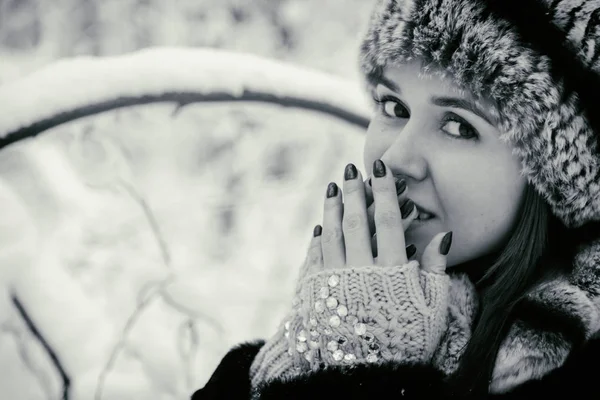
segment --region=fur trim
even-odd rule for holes
[[[468,89],[479,99],[490,99],[495,105],[495,116],[504,132],[502,139],[511,143],[522,162],[523,172],[559,218],[569,227],[576,227],[600,218],[600,163],[597,134],[600,130],[600,118],[595,110],[600,106],[600,17],[600,0],[592,0],[378,0],[361,52],[361,67],[367,78],[376,77],[385,66],[420,59],[424,64],[424,71],[448,78],[461,88]]]
[[[474,286],[467,274],[463,274],[451,275],[451,282],[449,296],[448,328],[441,340],[433,358],[434,365],[448,376],[455,372],[459,364],[459,361],[471,336],[471,328],[472,322],[477,312],[478,304],[478,300]]]
[[[265,341],[256,341],[249,343],[245,343],[235,347],[228,352],[222,360],[204,388],[198,390],[192,395],[191,400],[248,400],[250,397],[251,386],[250,377],[250,367],[260,348],[264,345]]]
[[[562,366],[567,358],[572,347],[570,342],[561,334],[556,332],[535,330],[520,321],[512,325],[512,326],[499,351],[490,387],[491,393],[504,393],[527,381],[542,378],[550,372]]]
[[[518,308],[522,318],[544,330],[558,331],[566,334],[570,341],[577,344],[589,338],[597,330],[599,318],[599,310],[591,299],[592,295],[583,291],[577,286],[570,283],[565,278],[555,280],[542,286],[530,293]]]
[[[519,386],[512,391],[502,395],[491,396],[490,400],[552,399],[580,399],[584,400],[597,398],[598,394],[597,381],[600,370],[598,363],[600,356],[600,340],[596,339],[589,342],[583,347],[573,350],[561,368],[557,369],[540,379],[533,379]]]
[[[600,240],[596,241],[586,245],[579,251],[574,260],[574,269],[570,281],[586,292],[589,293],[592,298],[600,298]]]

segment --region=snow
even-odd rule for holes
[[[122,109],[88,117],[54,128],[36,139],[16,143],[0,151],[0,199],[3,203],[0,221],[0,370],[19,371],[0,375],[0,398],[20,399],[61,398],[63,383],[55,367],[12,304],[11,296],[18,298],[46,341],[53,348],[70,379],[70,400],[147,398],[171,400],[189,398],[190,393],[204,384],[225,352],[236,343],[270,336],[288,306],[295,278],[314,225],[321,220],[323,194],[328,181],[340,179],[347,161],[361,166],[363,129],[323,115],[266,104],[202,104],[189,105],[175,114],[175,104],[157,104]],[[174,90],[221,91],[240,94],[243,88],[332,103],[361,115],[369,115],[360,85],[319,72],[253,56],[203,49],[173,49],[159,48],[121,56],[98,58],[88,57],[65,60],[0,86],[1,135],[73,107],[123,96],[140,96]]]
[[[202,94],[224,92],[239,97],[247,90],[273,94],[279,97],[291,97],[330,104],[362,116],[368,115],[368,107],[360,85],[332,75],[253,55],[208,48],[154,48],[119,56],[107,57],[82,57],[59,61],[27,76],[0,86],[0,106],[4,116],[0,121],[0,138],[29,124],[84,105],[96,104],[122,97],[139,97],[174,92],[194,92]]]

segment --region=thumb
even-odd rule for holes
[[[442,274],[445,273],[447,262],[447,257],[452,241],[452,231],[444,233],[443,232],[436,235],[427,246],[424,251],[421,258],[421,267],[424,271]]]

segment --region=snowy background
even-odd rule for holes
[[[36,138],[19,142],[0,150],[0,399],[184,399],[204,384],[222,356],[233,344],[270,335],[284,312],[314,224],[320,222],[323,192],[329,180],[341,181],[344,164],[354,162],[362,169],[362,128],[312,112],[266,104],[198,103],[180,109],[173,103],[129,107],[84,118],[57,127]],[[371,6],[369,0],[13,0],[0,0],[0,91],[1,129],[20,118],[35,120],[44,110],[73,98],[71,90],[54,90],[54,97],[39,97],[40,85],[30,86],[32,74],[60,60],[81,56],[121,56],[149,47],[209,47],[253,54],[332,74],[358,86],[357,55],[359,39]],[[361,93],[351,87],[346,92],[322,94],[332,99]],[[48,86],[64,77],[47,74]],[[290,85],[300,83],[297,75],[289,77]],[[156,64],[165,63],[156,51]]]

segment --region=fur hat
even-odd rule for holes
[[[491,100],[495,105],[494,115],[504,133],[501,138],[511,143],[522,162],[524,175],[550,206],[554,214],[569,227],[575,228],[600,219],[600,156],[598,138],[600,131],[600,0],[378,0],[361,51],[361,68],[368,79],[378,77],[384,66],[420,59],[424,64],[424,71],[450,78],[458,86],[471,92],[478,98]]]

